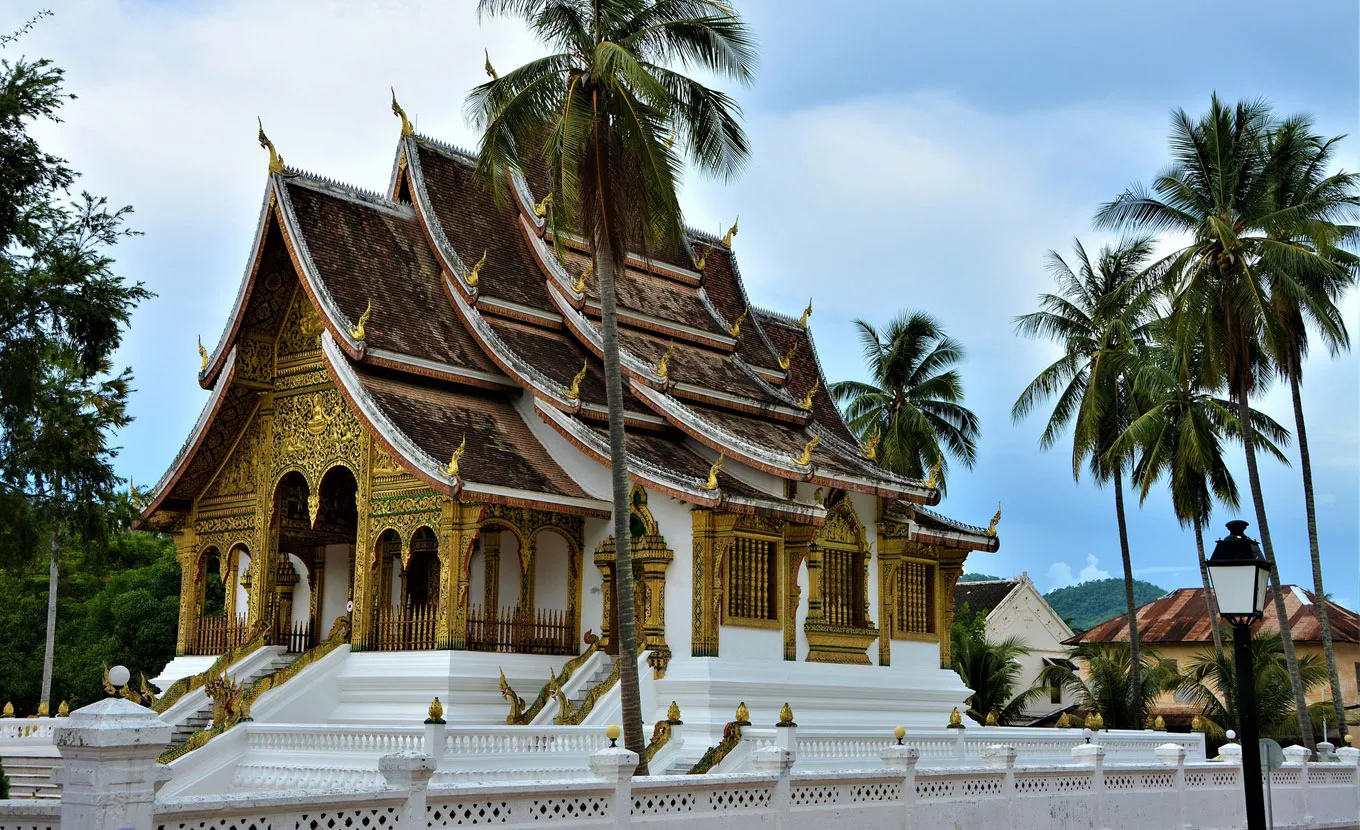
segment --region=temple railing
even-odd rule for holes
[[[469,650],[508,653],[556,655],[574,655],[577,648],[573,634],[574,627],[567,611],[548,609],[487,608],[480,605],[474,605],[469,608],[467,646]]]
[[[400,609],[380,608],[364,644],[365,650],[378,651],[432,650],[436,648],[436,628],[437,610],[434,604],[420,606],[406,606]]]
[[[196,627],[195,637],[187,650],[190,655],[218,655],[237,648],[249,640],[250,630],[245,614],[234,615],[222,614],[222,615],[200,618]]]

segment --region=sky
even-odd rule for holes
[[[1044,412],[1013,425],[1009,409],[1024,385],[1058,353],[1054,345],[1017,338],[1012,322],[1052,286],[1042,264],[1046,250],[1070,251],[1074,237],[1094,248],[1112,238],[1092,230],[1091,214],[1130,183],[1149,180],[1166,163],[1169,116],[1175,107],[1201,114],[1214,90],[1226,99],[1265,98],[1281,113],[1310,112],[1325,135],[1358,132],[1360,9],[1353,0],[1186,2],[1178,0],[912,2],[879,0],[748,0],[736,2],[759,38],[762,59],[754,86],[736,90],[755,151],[743,175],[731,182],[687,178],[682,197],[689,224],[721,234],[740,213],[736,252],[754,304],[798,314],[811,296],[818,353],[831,380],[863,377],[853,319],[881,325],[903,310],[928,310],[968,349],[962,369],[969,405],[982,420],[979,462],[971,472],[956,468],[942,510],[959,519],[984,525],[1001,502],[1000,552],[970,556],[968,569],[1005,576],[1026,572],[1042,590],[1122,573],[1112,491],[1072,477],[1069,449],[1039,450]],[[40,7],[56,12],[0,57],[48,57],[66,70],[71,101],[60,124],[34,127],[42,142],[84,174],[78,186],[135,208],[130,224],[142,234],[116,248],[117,270],[157,293],[137,310],[118,359],[137,375],[131,423],[118,437],[117,471],[142,486],[154,483],[172,460],[207,398],[196,382],[196,339],[216,343],[244,272],[266,178],[266,156],[255,140],[257,115],[289,164],[369,189],[386,188],[400,126],[388,110],[392,87],[421,132],[470,148],[476,136],[462,115],[465,92],[483,80],[483,49],[504,69],[539,55],[540,48],[516,21],[478,21],[473,0],[225,0],[189,3],[143,0],[7,0],[0,12],[0,30],[11,31]],[[1320,538],[1328,594],[1355,609],[1360,590],[1360,357],[1317,354],[1306,364],[1303,397],[1314,464]],[[1198,584],[1193,536],[1178,527],[1164,493],[1154,490],[1142,505],[1130,497],[1129,528],[1134,573],[1167,589]],[[1295,467],[1262,460],[1263,485],[1272,535],[1284,580],[1311,586],[1302,487]],[[1294,424],[1287,389],[1275,388],[1257,405],[1283,423]],[[1360,170],[1360,135],[1343,141],[1338,166]],[[1360,328],[1360,295],[1343,300],[1350,327]],[[1218,511],[1210,541],[1234,514]],[[1244,462],[1231,450],[1245,498]]]

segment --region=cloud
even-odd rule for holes
[[[1050,582],[1050,590],[1091,581],[1107,579],[1111,576],[1109,572],[1099,567],[1097,557],[1089,553],[1086,558],[1086,564],[1074,577],[1072,566],[1063,561],[1056,561],[1049,566],[1048,575]]]

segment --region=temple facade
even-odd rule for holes
[[[297,653],[313,648],[340,622],[349,627],[350,660],[372,652],[461,652],[542,656],[554,666],[587,650],[613,654],[617,645],[614,587],[620,577],[635,579],[639,641],[655,682],[684,662],[741,666],[820,663],[906,669],[902,676],[935,677],[947,665],[953,588],[969,552],[997,550],[997,529],[966,525],[935,512],[939,489],[883,471],[845,423],[829,395],[809,326],[812,305],[797,318],[752,306],[739,275],[731,239],[691,232],[683,249],[630,257],[617,287],[630,477],[633,574],[614,571],[600,305],[588,243],[556,222],[546,177],[507,171],[507,198],[497,199],[475,175],[470,154],[412,132],[404,118],[389,185],[380,195],[289,168],[260,132],[272,159],[252,253],[226,329],[210,352],[201,345],[200,385],[211,393],[201,417],[144,509],[144,524],[174,536],[182,569],[178,653],[214,656],[259,639]],[[956,703],[967,694],[956,679],[941,686]]]

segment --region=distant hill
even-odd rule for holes
[[[1081,583],[1076,585],[1057,589],[1045,594],[1045,599],[1062,618],[1066,620],[1075,632],[1082,632],[1102,622],[1127,611],[1124,592],[1124,584],[1122,578],[1110,578]],[[1142,580],[1134,580],[1135,604],[1141,605],[1166,595],[1167,591],[1160,587]]]
[[[979,573],[965,573],[959,577],[958,582],[994,581],[1001,579],[1000,577]]]

